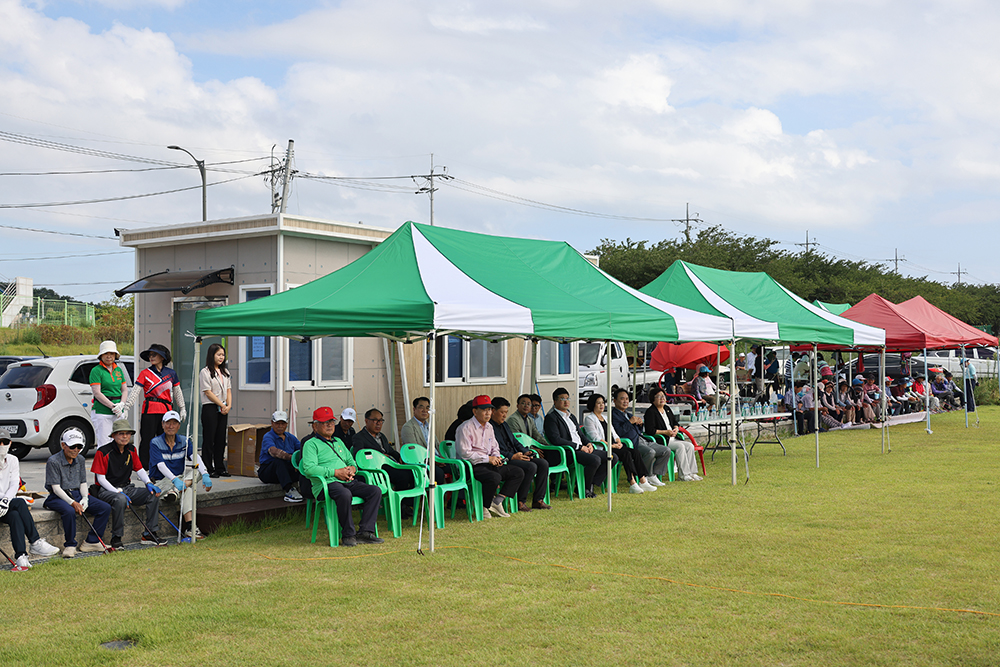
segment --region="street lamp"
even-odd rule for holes
[[[171,145],[166,148],[173,150],[179,150],[185,152],[194,160],[200,171],[202,182],[202,198],[203,222],[207,220],[207,186],[205,162],[204,160],[199,160],[189,151],[181,147],[175,145]]]

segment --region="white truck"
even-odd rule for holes
[[[579,403],[584,406],[592,394],[597,393],[607,395],[607,372],[611,373],[612,389],[625,388],[632,392],[633,386],[633,373],[630,365],[631,359],[626,356],[625,344],[618,342],[611,342],[610,371],[607,346],[606,342],[585,342],[579,344]],[[658,382],[661,372],[649,370],[648,361],[656,343],[638,343],[639,358],[635,376],[635,386],[638,390],[637,400],[644,401],[647,391]]]

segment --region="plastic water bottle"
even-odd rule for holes
[[[710,419],[713,420],[717,419],[717,417],[718,417],[716,408],[713,407],[710,412]]]

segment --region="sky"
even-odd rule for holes
[[[201,219],[200,177],[189,156],[165,147],[178,144],[209,164],[208,217],[218,219],[270,213],[271,192],[261,172],[295,140],[290,213],[394,229],[406,221],[428,222],[429,202],[419,175],[445,170],[454,180],[436,182],[434,224],[486,233],[563,240],[586,253],[606,238],[656,241],[680,237],[686,206],[700,219],[694,230],[717,224],[734,233],[771,238],[788,251],[801,251],[807,232],[817,250],[842,259],[880,261],[900,256],[899,272],[951,284],[960,266],[962,282],[997,283],[1000,157],[1000,4],[970,0],[701,0],[621,0],[615,3],[565,0],[276,2],[249,0],[0,0],[0,273],[0,279],[26,276],[63,294],[98,303],[135,278],[133,252],[119,247],[113,232]],[[91,203],[74,203],[185,189],[165,195]],[[377,180],[332,181],[321,176]]]

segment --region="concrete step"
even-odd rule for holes
[[[283,497],[278,497],[218,505],[198,510],[197,517],[198,524],[203,533],[210,534],[223,526],[242,520],[250,523],[259,522],[270,516],[283,516],[289,509],[301,512],[305,511],[305,502],[291,503],[284,501]]]

